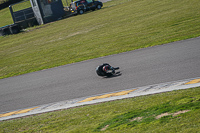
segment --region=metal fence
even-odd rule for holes
[[[34,13],[32,9],[32,7],[25,9],[15,12],[13,12],[13,17],[14,23],[16,23],[29,19],[34,18]]]

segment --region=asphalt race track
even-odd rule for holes
[[[0,80],[0,112],[10,111],[50,103],[72,99],[82,97],[111,92],[138,87],[155,84],[198,77],[200,76],[200,37],[196,38],[190,39],[148,48],[141,49],[124,53],[109,56],[85,61],[36,72],[14,77],[3,79]],[[122,75],[117,77],[107,78],[98,77],[95,72],[95,68],[101,63],[108,63],[115,67],[119,66]]]

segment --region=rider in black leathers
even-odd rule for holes
[[[97,75],[101,76],[105,76],[109,77],[113,75],[114,73],[115,75],[115,70],[119,69],[119,67],[115,68],[114,68],[107,63],[104,63],[104,64],[97,67],[96,70]]]

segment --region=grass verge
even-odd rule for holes
[[[104,8],[100,10],[72,17],[55,22],[27,29],[25,32],[15,35],[0,37],[0,79],[13,76],[58,66],[81,61],[90,59],[119,53],[133,50],[135,49],[148,47],[185,39],[200,36],[200,6],[198,0],[118,0],[114,0],[104,4]],[[2,23],[5,19],[0,19]]]
[[[9,132],[68,132],[70,133],[81,132],[139,132],[143,133],[145,132],[161,132],[165,133],[174,132],[199,132],[200,124],[200,87],[195,88],[184,90],[175,91],[153,95],[143,96],[127,99],[108,102],[94,105],[84,106],[76,108],[42,114],[13,120],[6,121],[0,122],[0,132],[4,133]]]

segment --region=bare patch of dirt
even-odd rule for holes
[[[134,121],[139,121],[144,117],[137,117],[135,118],[130,120],[131,122]]]
[[[171,115],[171,113],[164,113],[155,117],[157,118],[155,119],[158,119],[165,116]]]
[[[185,113],[191,110],[185,110],[183,111],[179,111],[173,114],[173,116],[179,115],[180,114]]]
[[[182,110],[184,111],[179,111],[175,113],[164,113],[160,115],[156,116],[156,119],[158,119],[162,117],[170,115],[175,116],[179,115],[180,114],[185,113],[191,110]]]
[[[101,131],[105,131],[109,126],[110,125],[106,125],[105,127],[101,129]]]

